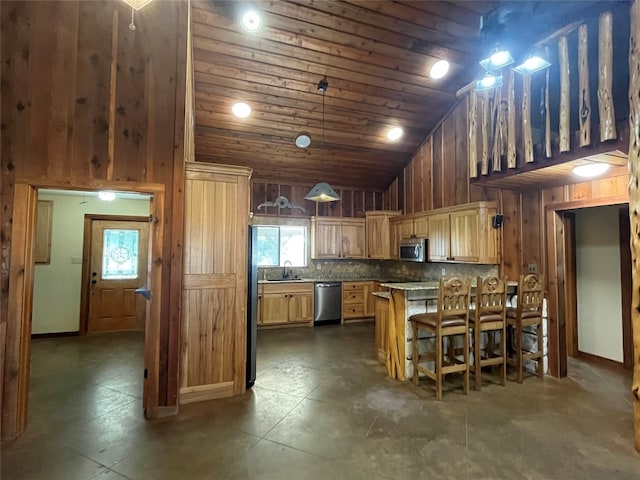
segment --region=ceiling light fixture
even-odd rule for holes
[[[109,191],[99,191],[98,194],[98,198],[103,201],[111,201],[115,200],[116,196],[115,192]]]
[[[476,83],[476,91],[483,91],[502,86],[503,84],[503,79],[502,75],[497,76],[491,72],[487,72],[483,78]]]
[[[493,71],[509,65],[514,63],[514,59],[508,50],[499,47],[495,47],[490,53],[489,57],[484,59],[479,62],[485,70],[489,71]]]
[[[397,126],[388,130],[387,135],[387,139],[391,141],[395,141],[401,138],[403,134],[403,130],[401,127]]]
[[[328,202],[337,201],[341,199],[339,195],[336,193],[328,183],[322,182],[317,184],[305,195],[304,199],[319,202]],[[318,84],[316,89],[322,93],[322,162],[324,166],[324,153],[326,149],[325,138],[325,93],[328,88],[328,82],[325,76]]]
[[[434,79],[439,79],[444,77],[448,72],[450,64],[447,60],[440,60],[431,67],[430,72],[430,77]]]
[[[134,31],[136,29],[135,20],[135,11],[139,10],[152,1],[153,0],[123,0],[127,5],[131,6],[131,22],[128,26],[130,30]]]
[[[244,29],[249,32],[256,32],[261,28],[262,24],[262,18],[260,14],[257,10],[252,9],[245,12],[242,17],[241,24]]]
[[[589,163],[577,166],[573,168],[573,173],[578,176],[588,178],[595,177],[600,175],[604,173],[610,168],[610,164],[597,162]]]
[[[541,56],[536,54],[530,54],[524,59],[525,60],[513,69],[520,74],[529,75],[536,72],[544,69],[550,67],[550,62],[545,59]]]
[[[298,148],[302,148],[303,149],[309,147],[311,143],[311,139],[309,135],[304,133],[299,135],[295,138],[295,144]]]
[[[243,102],[236,102],[232,107],[232,111],[235,116],[243,119],[249,117],[251,114],[251,107],[247,104]]]

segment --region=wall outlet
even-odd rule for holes
[[[82,257],[80,256],[71,256],[71,264],[82,264]]]
[[[321,264],[317,263],[319,264],[316,264],[316,268],[317,270],[321,270]]]
[[[446,268],[442,267],[444,268],[441,268],[441,276],[445,276],[446,274]]]
[[[528,264],[528,273],[533,274],[537,274],[538,272],[537,264]]]

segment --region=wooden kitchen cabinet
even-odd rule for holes
[[[392,259],[392,243],[391,239],[392,235],[390,222],[393,218],[397,217],[402,213],[399,211],[373,211],[371,212],[365,212],[366,217],[365,222],[366,246],[366,257],[372,259]]]
[[[390,220],[390,244],[391,254],[390,258],[395,260],[399,259],[399,246],[401,235],[402,217],[395,217]]]
[[[497,214],[497,204],[493,202],[478,202],[434,211],[429,216],[429,227],[428,259],[433,262],[449,262],[495,264],[499,263],[498,235],[499,231],[492,227],[493,216]]]
[[[376,288],[376,282],[370,281],[365,282],[342,282],[342,307],[343,321],[346,323],[355,320],[361,320],[373,318],[375,313],[372,293]]]
[[[311,255],[313,259],[365,258],[365,219],[359,219],[331,218],[312,217],[311,230]]]
[[[399,239],[420,238],[428,238],[429,231],[428,216],[427,212],[423,212],[418,214],[403,216],[399,222]]]
[[[259,296],[259,315],[258,326],[267,326],[297,324],[304,324],[313,325],[313,283],[300,283],[279,282],[273,283],[261,284],[262,292]]]

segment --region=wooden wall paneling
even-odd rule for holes
[[[578,30],[578,47],[579,103],[578,108],[580,123],[580,147],[591,145],[591,113],[590,94],[589,75],[588,52],[588,28],[586,24],[581,24]]]
[[[274,202],[277,197],[280,196],[280,185],[273,183],[267,183],[265,188],[266,190],[266,201]],[[278,215],[278,207],[265,207],[261,210],[266,214],[271,215]]]
[[[297,209],[295,211],[295,216],[316,216],[316,202],[309,200],[307,200],[303,197],[309,192],[312,187],[311,185],[292,185],[292,191],[290,201],[295,205],[301,206],[305,209],[304,213]],[[352,195],[349,197],[352,198]]]
[[[558,45],[558,51],[560,74],[560,118],[559,122],[560,152],[567,152],[571,150],[570,141],[571,136],[570,121],[570,70],[569,55],[568,40],[566,36],[562,36],[559,40]]]
[[[115,112],[114,134],[115,138],[113,164],[113,179],[123,181],[145,181],[146,154],[148,130],[148,103],[152,94],[149,89],[155,90],[157,79],[151,75],[148,54],[149,42],[154,40],[145,34],[146,29],[140,28],[133,31],[128,28],[130,21],[130,9],[124,3],[116,5],[119,11],[117,37],[117,63],[115,93]],[[158,7],[151,4],[150,7]]]
[[[373,192],[373,210],[382,210],[384,209],[384,205],[382,192]]]
[[[113,30],[112,22],[106,22],[101,19],[113,18],[113,5],[105,2],[79,2],[80,16],[78,27],[78,37],[84,40],[77,45],[77,65],[75,71],[75,102],[74,123],[71,135],[71,147],[70,168],[72,172],[88,171],[90,178],[106,178],[107,167],[110,161],[108,154],[109,134],[109,123],[110,83],[103,80],[110,78],[112,51],[111,39]]]
[[[354,217],[353,204],[353,200],[354,192],[351,190],[343,190],[341,198],[342,214],[343,217]]]
[[[469,149],[468,144],[469,138],[467,132],[468,117],[467,112],[467,100],[461,102],[454,112],[455,132],[455,204],[469,203],[469,171],[467,158]]]
[[[442,125],[443,137],[443,148],[442,152],[443,172],[443,206],[452,206],[457,204],[456,199],[456,144],[456,136],[455,109],[445,120]]]
[[[547,269],[548,273],[547,280],[548,303],[547,306],[548,356],[549,374],[555,377],[559,377],[558,350],[558,322],[559,318],[558,305],[559,291],[556,235],[557,229],[557,223],[559,223],[558,214],[553,210],[546,209],[545,211],[547,254]]]
[[[443,128],[441,126],[435,130],[432,138],[433,140],[433,147],[432,163],[433,167],[432,172],[433,198],[432,209],[444,207],[444,197],[443,190],[448,187],[444,183],[444,175],[443,164],[444,160],[443,153]]]
[[[433,141],[432,137],[428,137],[421,147],[422,151],[423,173],[423,183],[422,187],[423,193],[423,209],[426,211],[433,209]]]
[[[631,314],[633,337],[634,359],[632,393],[635,439],[635,448],[640,452],[640,263],[639,259],[640,253],[640,0],[634,0],[630,10],[631,30],[629,56],[629,68],[630,72],[629,87],[629,121],[630,131],[628,161],[630,171],[629,194],[629,205],[631,240],[632,284]]]
[[[412,185],[413,197],[413,212],[419,212],[424,211],[424,203],[423,198],[425,194],[423,186],[423,172],[422,149],[421,145],[416,151],[411,161],[413,186]]]
[[[524,155],[524,163],[530,163],[534,162],[533,147],[532,129],[531,122],[531,78],[528,74],[522,77],[523,92],[521,108],[522,116],[522,132]]]
[[[364,192],[360,191],[353,191],[353,217],[359,217],[364,216],[365,206]],[[322,204],[317,204],[320,205]]]
[[[555,322],[549,322],[547,331],[549,342],[553,347],[548,349],[549,361],[549,370],[553,369],[557,371],[557,376],[561,378],[567,376],[567,340],[566,336],[567,332],[566,324],[567,318],[567,303],[566,298],[567,284],[569,280],[566,270],[567,260],[567,237],[566,233],[567,229],[567,217],[565,217],[564,212],[558,212],[554,214],[555,220],[555,232],[553,235],[555,239],[556,279],[557,284],[556,287],[557,300],[556,309],[557,317]],[[551,366],[555,363],[555,367]]]
[[[279,196],[283,196],[287,198],[291,203],[291,197],[292,189],[291,185],[279,184]],[[282,208],[278,207],[278,216],[292,216],[296,212],[300,211],[296,209],[286,208]]]
[[[516,113],[515,90],[515,74],[511,69],[507,75],[507,168],[515,168],[517,165],[516,132]]]
[[[413,190],[413,176],[412,161],[404,167],[404,175],[405,209],[405,213],[414,213]]]
[[[490,96],[488,91],[483,91],[479,96],[481,108],[481,174],[486,176],[489,172],[489,155],[490,133]]]
[[[600,128],[600,142],[617,138],[612,88],[613,78],[613,21],[611,12],[605,12],[600,15],[599,20],[599,31],[598,54],[599,69],[598,84],[598,97]]]
[[[264,214],[265,207],[258,209],[259,205],[266,201],[266,184],[263,182],[253,181],[251,185],[251,211],[255,214]]]
[[[516,192],[504,189],[501,192],[501,199],[503,219],[502,234],[502,253],[503,267],[501,273],[509,278],[517,279],[521,272],[522,260],[521,225],[521,203],[520,195]]]
[[[365,198],[365,212],[375,210],[375,194],[372,192],[364,192]],[[362,215],[358,215],[359,217],[364,216],[364,211]]]
[[[397,193],[398,209],[406,213],[405,206],[405,196],[404,173],[404,169],[402,169],[399,174],[397,181]]]
[[[521,219],[521,237],[522,263],[520,266],[520,273],[527,274],[527,269],[529,264],[535,264],[539,273],[543,273],[544,268],[542,260],[541,246],[544,240],[543,233],[540,227],[543,215],[541,211],[541,203],[539,190],[526,191],[521,193],[521,207],[520,211]]]
[[[623,196],[624,197],[628,197],[628,190],[629,178],[626,174],[622,176],[611,177],[594,180],[592,183],[592,198],[610,198]]]
[[[475,147],[478,141],[478,131],[477,116],[478,110],[477,93],[474,88],[469,94],[468,101],[468,131],[469,133],[468,144],[471,148],[468,148],[468,158],[469,178],[476,178],[478,174],[477,161],[477,151]]]

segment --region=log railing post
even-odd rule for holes
[[[599,62],[598,89],[598,96],[600,123],[600,140],[604,141],[617,138],[614,108],[612,93],[613,59],[612,28],[612,16],[611,12],[607,12],[600,15],[599,22],[599,39],[598,58]]]
[[[468,158],[469,164],[469,178],[476,178],[478,174],[477,169],[477,93],[474,88],[469,95],[469,110],[468,114],[469,130]]]
[[[589,77],[588,54],[588,32],[587,25],[584,24],[579,26],[578,37],[578,48],[579,86],[579,109],[578,109],[580,121],[580,147],[591,145],[591,116],[590,93]]]
[[[522,134],[524,146],[524,163],[530,163],[534,161],[533,150],[532,128],[531,121],[531,78],[528,74],[523,77],[523,89],[521,110],[522,116]]]
[[[633,352],[634,364],[632,390],[633,413],[635,434],[635,447],[640,453],[640,184],[640,39],[640,0],[635,0],[631,7],[630,18],[629,70],[630,74],[629,83],[629,143],[628,164],[630,172],[629,187],[629,204],[631,239],[632,279],[632,298],[631,311],[633,338]]]
[[[559,122],[560,152],[566,152],[570,151],[570,139],[571,135],[570,126],[570,70],[568,46],[568,41],[566,36],[562,36],[559,40],[558,46],[559,50],[560,84],[560,117]]]
[[[513,71],[509,71],[507,78],[507,156],[507,168],[515,168],[517,164],[516,137],[516,128],[515,83],[514,75]]]

